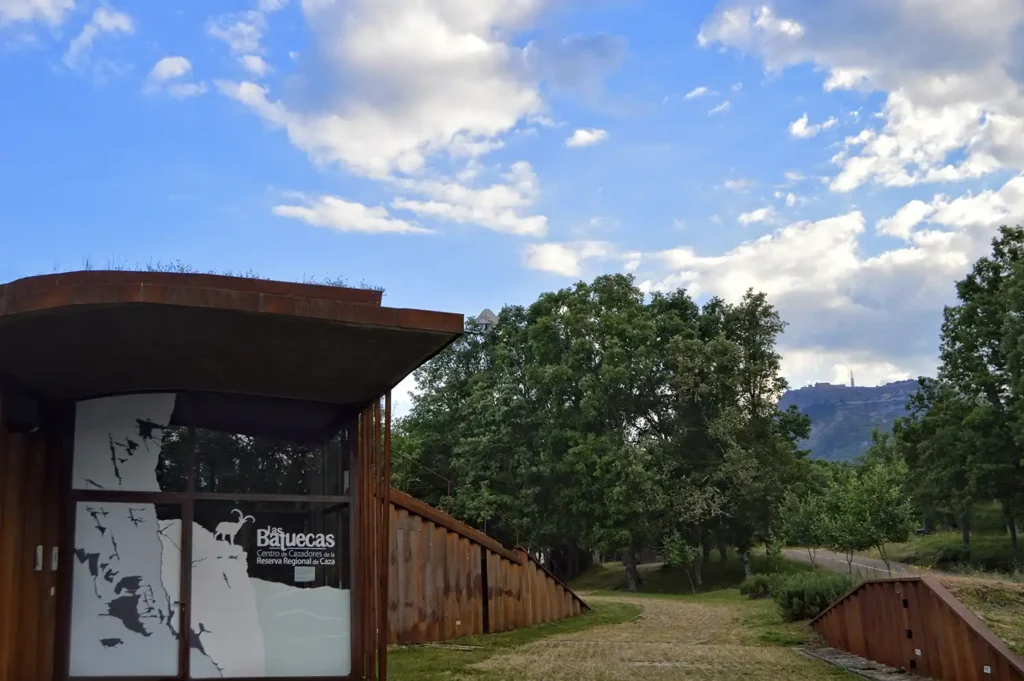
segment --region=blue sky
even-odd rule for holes
[[[749,286],[767,291],[791,325],[783,340],[784,370],[793,383],[838,379],[852,369],[865,385],[934,371],[941,306],[952,301],[952,283],[982,253],[998,224],[1016,222],[1024,209],[1024,51],[1024,6],[1017,0],[976,0],[967,11],[942,0],[656,2],[652,0],[249,0],[212,3],[95,2],[88,0],[0,0],[0,195],[3,199],[0,280],[83,267],[179,260],[201,269],[246,271],[283,279],[337,276],[383,286],[386,304],[470,313],[533,300],[540,293],[606,272],[631,271],[647,290],[686,286],[701,298],[715,293],[733,299]]]

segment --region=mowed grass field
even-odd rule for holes
[[[694,595],[685,574],[656,565],[641,566],[646,592],[634,595],[624,591],[625,577],[622,565],[608,564],[594,568],[571,584],[593,609],[590,613],[557,623],[495,635],[472,637],[430,647],[395,648],[389,655],[389,676],[396,681],[459,680],[492,681],[568,681],[717,679],[723,681],[753,681],[784,678],[798,681],[857,678],[825,663],[801,656],[793,646],[818,645],[817,638],[804,622],[784,623],[771,600],[747,600],[734,588],[742,579],[742,567],[732,558],[723,564],[714,560],[708,571],[704,590]],[[781,563],[780,570],[805,570],[804,565]]]

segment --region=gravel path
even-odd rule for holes
[[[815,681],[835,678],[835,670],[823,662],[806,658],[789,647],[762,645],[738,624],[738,618],[749,613],[733,605],[710,604],[686,599],[613,597],[604,598],[589,596],[588,601],[609,601],[635,603],[643,608],[643,614],[629,622],[590,629],[579,633],[532,643],[488,659],[475,667],[489,673],[488,678],[514,679],[525,681],[604,681],[608,680],[659,681],[709,680],[726,681],[756,681],[760,680]]]

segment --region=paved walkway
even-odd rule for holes
[[[753,616],[750,609],[732,604],[712,604],[684,598],[661,598],[599,597],[587,596],[588,602],[613,601],[635,603],[643,608],[643,614],[631,622],[599,627],[569,635],[541,640],[493,657],[475,666],[481,671],[489,672],[486,678],[531,681],[608,681],[612,680],[661,681],[713,680],[718,681],[757,681],[761,680],[816,681],[835,678],[836,670],[824,662],[806,658],[790,647],[762,644],[750,630],[739,625],[739,618]]]
[[[877,579],[888,577],[889,573],[884,562],[880,559],[869,558],[861,556],[855,556],[853,560],[853,568],[854,572],[869,578]],[[830,551],[823,549],[816,549],[815,562],[821,568],[837,572],[848,572],[849,568],[845,554]],[[924,573],[928,571],[902,563],[890,562],[892,570],[892,576],[906,576]],[[783,554],[789,559],[810,564],[810,559],[806,549],[784,549]]]

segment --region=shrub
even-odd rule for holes
[[[793,574],[775,583],[773,591],[773,597],[783,618],[787,621],[794,621],[812,618],[819,614],[856,584],[857,580],[847,574],[837,573],[813,572]]]
[[[934,561],[935,565],[945,567],[954,564],[969,563],[971,559],[971,552],[969,548],[959,544],[960,545],[944,546],[939,548],[935,553]]]
[[[753,574],[745,579],[740,585],[739,590],[741,594],[753,599],[764,599],[773,596],[773,587],[777,579],[774,575],[758,574]]]

